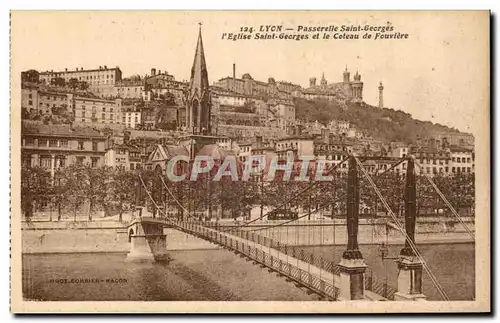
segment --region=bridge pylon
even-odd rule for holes
[[[419,258],[415,253],[414,248],[416,249],[415,237],[416,215],[416,191],[415,166],[413,158],[407,158],[407,167],[405,187],[405,226],[406,236],[405,245],[400,252],[397,262],[399,271],[398,275],[397,286],[398,291],[394,295],[394,300],[425,300],[426,298],[422,290],[422,273],[423,265]]]
[[[359,181],[356,161],[354,157],[350,157],[348,161],[348,176],[347,199],[347,229],[348,237],[347,248],[343,253],[342,258],[339,264],[340,274],[340,283],[339,300],[359,300],[364,299],[364,275],[367,267],[358,246],[359,201]]]

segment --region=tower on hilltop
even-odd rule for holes
[[[191,71],[190,81],[186,100],[187,104],[186,113],[186,123],[189,130],[192,134],[210,134],[211,130],[210,124],[211,102],[209,87],[208,75],[205,58],[201,30],[201,24],[200,22],[199,32],[193,64]]]
[[[378,104],[379,108],[383,108],[384,107],[383,98],[383,93],[384,87],[381,81],[378,88],[379,92],[379,102]]]

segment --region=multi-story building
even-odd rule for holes
[[[129,109],[122,112],[122,124],[123,124],[128,128],[134,129],[138,129],[139,127],[138,126],[142,124],[141,114],[140,110],[133,109]]]
[[[450,149],[445,147],[433,145],[427,146],[411,146],[408,152],[414,156],[422,167],[416,167],[417,174],[428,174],[433,176],[439,173],[444,174],[451,172],[451,156]]]
[[[298,134],[297,135],[289,136],[281,138],[276,140],[275,145],[276,153],[279,158],[289,158],[293,157],[295,158],[303,156],[306,157],[314,157],[314,137],[310,136]]]
[[[292,97],[291,93],[300,89],[300,86],[287,82],[282,81],[276,82],[274,78],[270,77],[267,82],[254,80],[250,74],[246,73],[240,78],[236,78],[235,64],[233,67],[233,76],[223,78],[214,83],[215,86],[248,96],[261,97],[269,97],[290,98]]]
[[[288,127],[295,125],[295,108],[294,104],[290,101],[286,100],[268,100],[268,105],[273,112],[277,122],[278,127],[283,130],[287,130]]]
[[[475,172],[474,167],[475,162],[475,158],[474,153],[472,149],[455,145],[450,145],[451,159],[451,173],[460,172],[466,172],[468,173]]]
[[[116,82],[113,89],[112,96],[114,97],[130,99],[138,99],[143,98],[144,94],[144,81],[140,79],[123,79],[123,80]]]
[[[105,157],[105,165],[111,167],[116,168],[120,168],[124,170],[133,170],[142,168],[142,161],[140,151],[140,149],[136,147],[128,145],[117,145],[106,149]]]
[[[57,109],[63,109],[60,111],[66,111],[71,112],[71,109],[73,101],[73,95],[74,94],[70,93],[51,91],[40,90],[36,88],[22,88],[21,93],[21,107],[26,109],[30,112],[35,112],[39,114],[48,114],[57,113]]]
[[[89,86],[89,90],[99,95],[105,96],[112,95],[114,86],[116,82],[122,80],[122,72],[119,67],[109,68],[105,65],[100,67],[97,69],[89,69],[77,68],[74,70],[65,69],[64,71],[53,72],[55,71],[48,71],[39,73],[39,77],[40,81],[46,84],[51,84],[52,79],[63,78],[67,84],[72,79],[88,83]]]
[[[122,124],[122,99],[109,100],[92,98],[78,97],[74,97],[72,108],[76,122],[80,123],[99,123]]]
[[[49,169],[53,175],[57,168],[65,167],[74,164],[84,164],[94,167],[99,167],[104,165],[105,146],[106,142],[106,136],[102,133],[89,128],[72,127],[66,124],[60,125],[43,125],[23,122],[21,134],[22,138],[21,154],[23,164],[31,167],[38,166]]]

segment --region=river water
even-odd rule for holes
[[[282,278],[226,250],[170,251],[171,262],[161,264],[143,264],[125,263],[125,253],[100,253],[23,255],[23,294],[25,299],[45,301],[116,301],[120,300],[141,301],[180,301],[184,300],[223,301],[312,301],[318,299],[316,295],[311,295]],[[451,300],[472,300],[474,296],[474,244],[440,244],[438,245],[423,245],[419,248],[430,268]],[[389,284],[396,286],[397,265],[391,260],[382,261],[378,255],[378,246],[366,245],[359,247],[367,263],[378,277],[384,279],[387,274]],[[305,247],[327,259],[338,261],[345,247],[328,247]],[[427,276],[424,276],[423,289],[429,300],[440,300],[439,295]],[[390,246],[388,256],[396,256],[402,246]]]

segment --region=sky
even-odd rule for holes
[[[232,74],[232,63],[236,64],[236,77],[248,72],[254,79],[265,81],[270,77],[295,83],[307,87],[310,77],[316,77],[318,83],[323,72],[328,82],[342,82],[342,73],[347,66],[352,76],[358,70],[364,83],[363,97],[366,103],[377,105],[379,81],[384,83],[384,106],[409,113],[415,118],[439,123],[474,133],[481,130],[474,115],[489,113],[489,24],[487,12],[386,12],[380,11],[322,12],[270,11],[248,12],[230,11],[226,12],[108,11],[46,12],[13,12],[11,39],[13,76],[26,69],[49,70],[73,70],[77,67],[90,68],[119,66],[125,77],[136,74],[145,75],[152,67],[173,74],[177,80],[187,80],[190,74],[200,21],[210,84]],[[286,33],[295,33],[298,26],[362,25],[383,26],[389,25],[395,28],[393,32],[408,33],[408,39],[390,40],[254,40],[221,40],[222,33],[236,33],[244,26],[259,29],[261,25],[282,25],[293,30]]]

